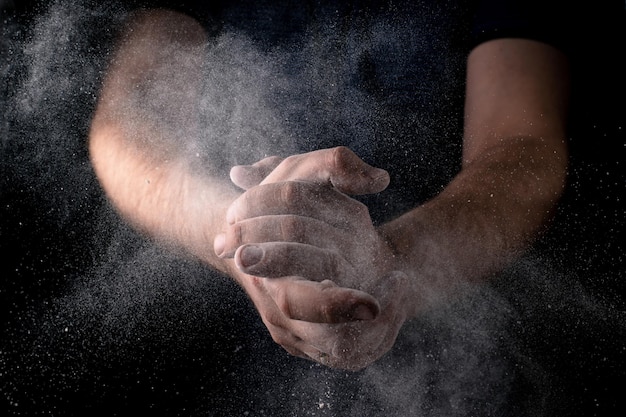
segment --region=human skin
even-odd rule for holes
[[[195,89],[206,36],[200,26],[190,17],[167,11],[149,11],[133,16],[108,72],[92,124],[89,147],[94,169],[112,203],[128,221],[154,239],[173,245],[233,277],[249,295],[275,341],[292,354],[316,360],[333,367],[358,370],[376,360],[392,347],[403,321],[454,296],[466,285],[483,281],[515,259],[544,227],[562,191],[567,165],[565,138],[567,71],[565,59],[556,49],[538,42],[520,39],[500,39],[481,44],[473,50],[468,59],[462,170],[438,196],[383,225],[374,228],[365,207],[349,196],[382,191],[387,180],[383,171],[366,165],[344,147],[262,161],[252,166],[235,168],[231,175],[240,190],[220,176],[197,170],[178,144],[194,134]],[[170,100],[171,109],[180,109],[180,125],[165,129],[144,116],[143,104],[132,98],[138,90],[149,89],[155,74],[162,74],[162,68],[172,69],[170,82],[180,87]],[[176,60],[167,51],[181,50],[194,59]],[[261,261],[251,265],[248,248],[253,256],[262,253]]]
[[[255,286],[248,290],[268,294],[283,313],[279,316],[262,316],[271,333],[285,338],[275,340],[285,347],[300,339],[308,340],[307,351],[290,350],[293,354],[312,358],[330,366],[358,369],[372,363],[391,348],[407,315],[409,281],[405,273],[392,267],[395,256],[372,223],[366,206],[345,194],[381,191],[389,182],[388,174],[367,165],[346,147],[337,147],[289,157],[285,159],[269,158],[249,167],[235,167],[231,172],[232,182],[248,190],[231,205],[227,213],[228,231],[215,237],[215,252],[222,257],[234,257],[238,269],[252,277]],[[338,323],[331,310],[324,309],[324,305],[342,305],[346,300],[341,295],[330,304],[323,291],[336,288],[337,283],[346,288],[355,288],[377,297],[380,312],[367,309],[349,322]],[[262,176],[263,180],[254,187],[253,180]]]

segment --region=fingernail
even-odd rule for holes
[[[374,168],[370,174],[372,181],[379,183],[383,183],[388,184],[390,180],[389,174],[386,170],[378,168]]]
[[[374,311],[368,306],[364,304],[359,304],[353,309],[352,314],[354,319],[359,320],[371,320],[375,319],[378,314],[378,311]]]
[[[247,268],[254,265],[258,263],[262,260],[264,253],[263,249],[257,246],[252,245],[246,246],[241,250],[239,259],[242,267]]]
[[[225,234],[218,234],[214,239],[214,251],[217,256],[221,256],[224,251],[225,247]]]

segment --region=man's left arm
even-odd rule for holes
[[[413,282],[416,298],[411,310],[414,315],[428,300],[420,300],[421,292],[444,296],[459,284],[484,279],[506,266],[528,247],[546,226],[563,190],[567,168],[566,119],[569,86],[566,57],[558,50],[544,43],[523,39],[498,39],[481,44],[472,51],[468,60],[463,157],[463,164],[460,172],[440,194],[425,204],[382,226],[380,230],[399,257],[405,260],[407,271]]]

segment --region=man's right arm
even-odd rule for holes
[[[218,258],[213,249],[214,237],[226,229],[226,211],[233,201],[243,193],[229,181],[228,174],[205,162],[215,159],[215,155],[195,155],[203,149],[213,149],[202,142],[210,139],[211,132],[203,132],[198,122],[207,39],[203,29],[193,18],[163,9],[137,13],[132,17],[123,33],[104,82],[90,132],[89,148],[93,166],[100,182],[109,199],[124,218],[148,236],[193,255],[212,267],[221,270],[239,283],[251,298],[274,339],[292,354],[314,358],[318,351],[314,346],[321,340],[332,340],[335,335],[331,327],[292,319],[284,314],[256,278],[242,273],[231,258]],[[362,319],[362,307],[377,314],[379,307],[377,300],[363,292],[325,283],[310,282],[294,277],[275,281],[275,290],[307,312],[306,317],[316,317],[316,322],[342,322]],[[311,337],[311,325],[317,330]]]
[[[105,80],[91,128],[89,146],[93,167],[107,195],[125,219],[150,236],[183,249],[238,280],[240,275],[229,260],[225,262],[214,255],[212,248],[213,236],[221,230],[226,208],[240,193],[225,179],[211,173],[210,167],[202,166],[201,158],[189,152],[202,137],[198,122],[200,87],[206,37],[204,30],[195,20],[182,14],[165,10],[141,11],[131,17],[122,35]]]

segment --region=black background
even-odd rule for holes
[[[237,415],[249,403],[262,410],[286,413],[280,400],[249,392],[248,387],[279,378],[287,386],[312,367],[308,365],[275,366],[285,358],[256,321],[242,322],[239,317],[253,314],[245,297],[224,278],[216,276],[192,261],[182,260],[158,248],[125,226],[107,203],[90,168],[86,149],[80,139],[86,137],[102,69],[95,65],[89,91],[72,91],[71,104],[49,96],[50,112],[44,117],[32,118],[3,108],[0,178],[0,304],[2,327],[0,354],[0,407],[13,415],[124,415],[139,411],[149,415],[192,415],[211,407],[215,415]],[[559,385],[549,384],[552,415],[618,415],[626,409],[624,394],[626,343],[625,219],[626,195],[626,86],[624,9],[613,22],[580,28],[587,43],[582,43],[574,58],[571,130],[571,163],[568,187],[550,231],[536,244],[535,252],[576,283],[596,307],[575,315],[548,316],[519,300],[510,288],[503,292],[521,312],[519,328],[513,330],[527,353],[552,372]],[[136,254],[154,259],[154,268],[138,279],[156,281],[165,294],[143,305],[143,319],[123,318],[109,329],[97,328],[84,317],[106,315],[107,305],[88,313],[63,310],[58,301],[68,297],[81,279],[97,269],[101,272],[93,279],[106,280],[108,275],[124,274]],[[22,52],[6,39],[2,43],[2,105],[13,105],[28,67]],[[32,19],[40,9],[35,2],[0,2],[5,33],[28,38]],[[75,46],[86,54],[99,55],[115,36],[99,28]],[[40,146],[38,137],[69,134],[63,153]],[[206,308],[207,299],[196,294],[205,290],[229,302]],[[352,378],[318,369],[318,373],[347,386]],[[205,278],[178,286],[174,277],[192,274]],[[257,367],[267,374],[261,379],[249,370]],[[112,257],[118,261],[104,270],[99,267]],[[112,329],[129,334],[113,337],[106,334]],[[261,366],[253,352],[266,352]],[[518,295],[526,291],[523,286],[515,289]],[[619,29],[608,31],[614,22]]]

